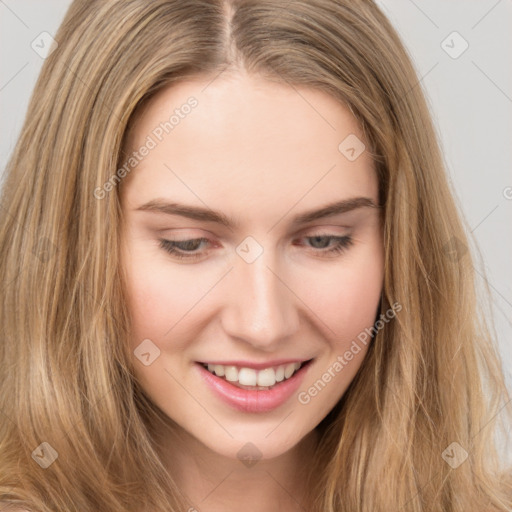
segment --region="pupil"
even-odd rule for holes
[[[184,250],[188,251],[192,251],[196,249],[200,246],[201,242],[202,241],[198,239],[196,240],[191,240],[180,242],[181,244],[181,248]]]
[[[329,244],[329,238],[324,236],[319,236],[315,237],[312,237],[312,245],[316,247],[317,248],[324,248],[328,246]],[[318,243],[316,242],[319,242],[319,245],[314,245]],[[321,242],[324,241],[324,243]]]

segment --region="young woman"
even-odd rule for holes
[[[19,141],[6,172],[0,217],[1,341],[0,495],[6,510],[105,512],[224,511],[380,511],[506,511],[512,507],[511,473],[499,460],[494,435],[507,413],[508,396],[493,339],[475,297],[472,260],[461,218],[455,207],[427,107],[407,53],[389,22],[373,2],[336,0],[248,1],[76,1],[72,4],[56,37],[58,44],[43,66]]]

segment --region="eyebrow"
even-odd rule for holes
[[[165,201],[160,199],[155,199],[146,203],[135,209],[137,211],[145,211],[161,213],[171,215],[176,215],[200,221],[217,223],[231,229],[235,228],[239,225],[234,219],[220,212],[206,208]],[[328,204],[318,209],[311,210],[300,214],[292,218],[291,224],[296,225],[305,224],[317,220],[349,212],[350,211],[362,208],[380,208],[373,200],[367,197],[354,197]]]

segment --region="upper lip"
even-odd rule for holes
[[[208,361],[201,361],[200,363],[202,364],[230,366],[235,366],[241,368],[251,368],[257,370],[284,365],[292,363],[305,363],[311,359],[302,359],[294,358],[292,359],[281,359],[263,362],[255,362],[239,360],[233,361],[220,360]]]

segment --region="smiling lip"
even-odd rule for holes
[[[239,360],[235,361],[202,361],[198,363],[205,364],[229,366],[235,366],[239,368],[244,368],[242,367],[258,370],[284,365],[291,363],[304,363],[309,360],[303,359],[281,359],[261,363],[257,363],[246,361]]]
[[[195,366],[200,373],[201,377],[211,390],[223,401],[232,407],[243,412],[256,413],[267,412],[277,408],[285,403],[294,393],[299,387],[310,367],[311,359],[303,364],[301,368],[290,378],[281,382],[277,383],[269,389],[265,390],[252,390],[239,388],[223,378],[216,376],[203,367],[202,363],[196,363]],[[267,368],[271,366],[276,366],[276,362],[257,364],[238,361],[226,363],[218,362],[209,364],[220,364],[259,369]],[[301,362],[301,360],[287,360],[287,362]],[[279,361],[277,365],[285,363]]]

